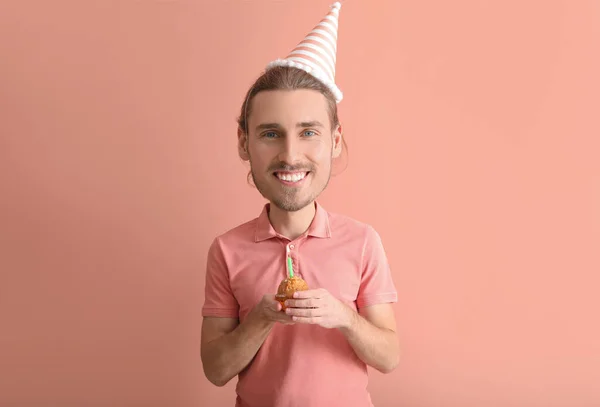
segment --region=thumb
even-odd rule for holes
[[[266,295],[265,298],[267,307],[272,310],[277,312],[281,310],[282,308],[281,304],[275,299],[275,295]]]
[[[277,312],[281,311],[283,307],[282,306],[280,302],[275,300],[271,306],[272,309]]]

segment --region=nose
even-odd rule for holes
[[[282,162],[291,165],[293,165],[300,160],[301,149],[300,148],[299,141],[296,137],[286,136],[282,144],[278,159]]]

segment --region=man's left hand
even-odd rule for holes
[[[354,311],[349,307],[333,296],[326,290],[326,289],[321,288],[312,290],[298,291],[294,294],[294,299],[286,300],[286,313],[291,316],[296,323],[315,324],[319,325],[325,328],[347,328],[351,326],[355,315]]]

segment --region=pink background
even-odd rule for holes
[[[216,389],[203,377],[199,349],[206,251],[214,235],[258,215],[264,201],[246,182],[247,167],[237,158],[235,120],[244,92],[270,59],[285,55],[328,10],[328,0],[265,1],[11,1],[0,5],[0,406],[233,406],[235,381]],[[335,177],[321,200],[325,207],[372,224],[380,232],[388,252],[400,298],[396,309],[404,355],[399,369],[387,376],[372,372],[370,388],[376,407],[591,407],[600,405],[600,328],[598,323],[600,272],[600,3],[596,1],[347,1],[341,10],[337,80],[346,97],[339,107],[350,151],[347,169]]]

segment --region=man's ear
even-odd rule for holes
[[[338,158],[340,155],[342,151],[343,144],[342,139],[343,135],[342,134],[342,128],[341,124],[338,124],[335,129],[333,135],[333,158]]]
[[[241,159],[245,161],[249,161],[249,155],[247,150],[248,142],[248,138],[246,133],[239,127],[238,128],[238,153]]]

